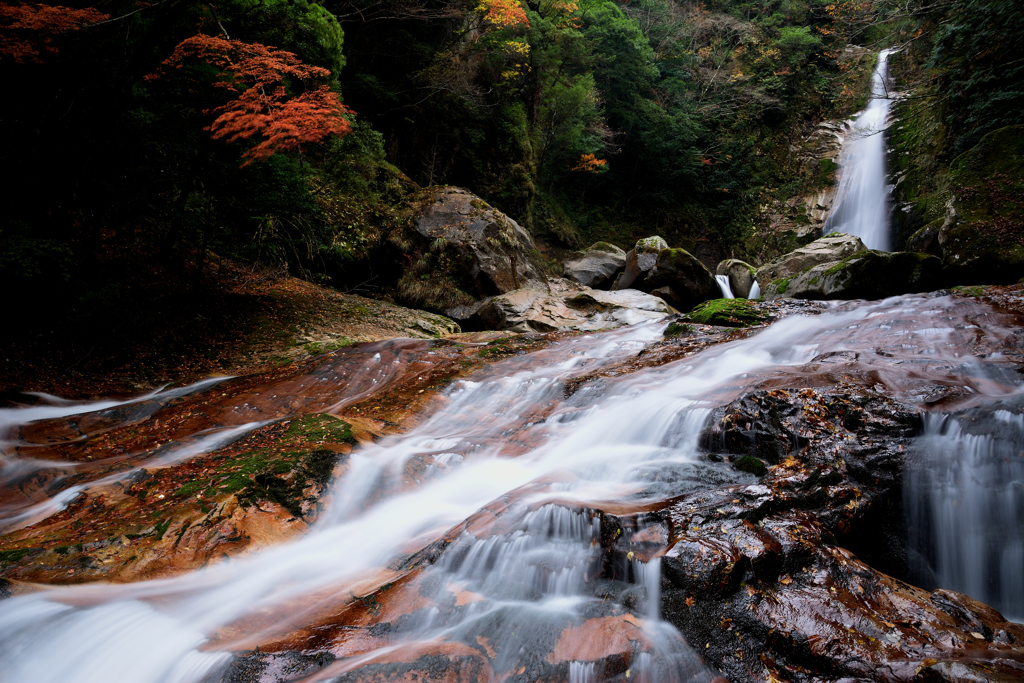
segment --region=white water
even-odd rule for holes
[[[761,290],[758,282],[755,280],[752,285],[747,299],[755,300],[760,299],[761,295]]]
[[[1024,621],[1024,417],[1018,412],[997,409],[988,419],[993,421],[980,433],[970,433],[959,420],[943,415],[928,415],[925,432],[907,469],[904,489],[911,549],[917,553],[916,579],[926,586],[951,589],[965,593],[1001,611],[1008,619]],[[976,429],[978,418],[964,417],[969,426]]]
[[[823,232],[827,234],[836,231],[859,236],[868,248],[887,251],[891,249],[890,222],[891,218],[890,189],[887,182],[884,132],[887,127],[892,98],[889,86],[888,59],[893,50],[883,50],[879,53],[871,84],[871,98],[867,107],[855,120],[844,144],[839,162],[839,183],[833,209],[827,219]]]
[[[722,294],[722,298],[731,299],[735,298],[731,290],[731,286],[727,275],[716,275],[715,277]]]
[[[0,610],[0,681],[44,683],[131,681],[135,683],[197,682],[229,662],[230,654],[203,646],[213,632],[251,614],[274,614],[267,631],[252,633],[243,650],[303,623],[303,596],[344,595],[411,547],[425,544],[495,500],[519,490],[500,518],[502,527],[479,537],[462,532],[423,576],[423,585],[458,585],[481,598],[457,610],[420,609],[393,638],[395,644],[430,641],[474,643],[479,636],[506,645],[495,664],[509,671],[531,662],[533,640],[615,606],[593,596],[586,568],[600,551],[593,545],[599,526],[587,507],[605,500],[658,499],[679,493],[679,479],[651,475],[700,470],[696,438],[709,413],[708,393],[763,369],[804,364],[825,351],[852,349],[866,355],[889,343],[927,359],[946,343],[952,332],[915,346],[898,323],[933,318],[940,328],[951,299],[904,298],[835,308],[819,316],[787,318],[750,338],[715,347],[695,356],[619,378],[585,384],[564,403],[565,379],[632,356],[660,335],[663,325],[654,323],[566,341],[551,350],[534,353],[530,367],[502,377],[502,364],[493,365],[493,374],[454,384],[439,411],[405,436],[390,438],[351,456],[349,473],[336,485],[336,504],[309,535],[291,543],[177,578],[119,586],[90,585],[55,589],[4,601]],[[651,653],[635,653],[634,681],[707,680],[693,652],[670,626],[658,620],[657,566],[635,562],[632,572],[644,594],[642,628],[653,646]],[[598,681],[593,662],[574,657],[566,672],[573,681]],[[431,463],[415,486],[397,486],[413,459]],[[555,413],[531,419],[545,405],[558,405]],[[374,652],[357,662],[373,661]]]

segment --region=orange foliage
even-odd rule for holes
[[[482,14],[484,19],[498,28],[515,28],[520,26],[529,27],[529,22],[524,9],[518,0],[482,0],[475,10]]]
[[[301,151],[301,144],[322,142],[331,135],[345,135],[351,131],[351,125],[345,116],[353,114],[326,85],[313,87],[312,81],[330,76],[330,70],[304,64],[292,53],[258,44],[198,34],[178,44],[173,55],[163,63],[163,67],[181,68],[190,63],[203,61],[221,70],[215,85],[240,93],[237,98],[206,112],[217,116],[208,129],[214,138],[234,142],[259,136],[264,139],[243,154],[247,159],[243,165],[268,158],[278,152]],[[302,82],[308,89],[300,95],[290,97],[285,86],[286,77]],[[151,74],[147,79],[157,78],[160,74]]]
[[[594,154],[583,154],[576,166],[572,168],[572,171],[577,171],[593,173],[599,173],[606,169],[607,165],[607,160],[601,159],[597,159]]]
[[[0,57],[11,57],[17,63],[41,61],[40,56],[42,52],[57,52],[52,45],[53,37],[59,34],[79,29],[84,26],[108,19],[108,15],[93,9],[74,9],[65,7],[36,4],[26,4],[14,5],[0,3]]]

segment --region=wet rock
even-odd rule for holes
[[[652,236],[638,241],[632,250],[626,253],[626,260],[624,271],[617,276],[611,288],[613,290],[637,288],[648,292],[650,288],[643,285],[644,279],[654,266],[660,252],[669,247],[666,241],[658,236]]]
[[[464,275],[476,286],[475,295],[482,297],[513,291],[542,278],[531,257],[535,247],[530,234],[510,218],[467,190],[455,187],[437,188],[416,219],[415,227],[419,234],[452,253],[465,267]]]
[[[550,289],[530,288],[515,291],[486,300],[476,312],[480,325],[486,329],[507,330],[518,332],[546,332],[575,329],[588,331],[610,329],[643,321],[662,318],[671,312],[660,298],[635,290],[608,291],[594,290],[566,280],[551,279]]]
[[[900,496],[903,451],[919,428],[920,417],[894,400],[868,392],[842,393],[806,389],[755,391],[718,410],[700,439],[703,448],[775,462],[758,483],[684,495],[667,510],[677,542],[663,556],[663,614],[722,671],[732,681],[822,681],[877,680],[907,681],[1014,680],[1024,669],[1024,626],[1007,622],[998,612],[956,592],[916,589],[863,563],[849,550],[879,545],[880,516],[894,516],[890,504]],[[902,572],[899,558],[890,558],[891,571]]]
[[[943,278],[942,263],[937,257],[922,253],[906,252],[884,252],[867,250],[859,252],[840,261],[816,265],[790,278],[783,278],[772,282],[765,287],[762,296],[765,301],[784,297],[807,299],[880,299],[901,294],[924,292],[939,288]]]
[[[755,277],[763,291],[770,282],[794,276],[804,270],[820,264],[840,261],[848,256],[866,249],[864,243],[857,237],[840,233],[835,233],[814,241],[807,245],[784,255],[758,268]]]
[[[941,258],[942,254],[938,239],[943,220],[938,220],[924,226],[908,238],[906,245],[906,251],[913,252],[930,254]]]
[[[678,310],[685,312],[702,302],[717,298],[722,294],[715,278],[706,266],[684,249],[671,249],[665,248],[658,253],[653,266],[645,277],[643,289],[650,291],[657,289],[669,304]]]
[[[937,240],[945,266],[954,271],[958,284],[1012,284],[1024,275],[1024,126],[1010,126],[989,133],[973,148],[953,161],[950,167],[949,180],[952,196],[947,205],[946,215],[938,231]]]
[[[565,276],[569,279],[589,287],[597,289],[608,289],[611,285],[619,272],[624,270],[626,263],[626,252],[614,245],[604,242],[598,242],[584,251],[576,253],[564,263]]]
[[[737,259],[728,259],[719,263],[716,269],[715,275],[724,275],[728,277],[731,291],[736,298],[747,298],[754,281],[754,274],[756,270],[753,266]]]

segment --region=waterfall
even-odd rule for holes
[[[727,275],[716,275],[715,277],[722,294],[722,298],[731,299],[735,298],[731,290],[729,279]]]
[[[912,574],[915,582],[926,587],[952,589],[969,595],[1000,610],[1008,619],[1024,620],[1024,415],[1002,409],[960,420],[944,415],[928,415],[918,448],[908,462],[904,486],[904,501],[908,521]]]
[[[879,53],[871,84],[871,98],[867,107],[855,120],[840,156],[839,167],[840,178],[833,210],[826,221],[824,234],[837,231],[860,237],[868,248],[886,251],[891,250],[890,221],[890,189],[887,182],[884,135],[892,102],[888,73],[888,59],[893,50],[884,50]]]

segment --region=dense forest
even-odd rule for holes
[[[864,0],[712,0],[708,2],[580,0],[325,0],[231,0],[224,3],[113,0],[71,8],[29,3],[0,5],[0,71],[7,86],[3,156],[8,172],[0,237],[0,271],[13,314],[27,321],[117,311],[153,298],[153,292],[209,286],[218,259],[254,263],[334,286],[393,295],[402,304],[439,309],[408,277],[428,278],[437,265],[428,252],[404,237],[411,199],[427,185],[464,186],[520,222],[537,240],[542,261],[602,239],[628,249],[637,238],[658,233],[710,263],[732,256],[753,260],[772,254],[773,241],[763,228],[786,199],[832,183],[834,163],[808,163],[799,146],[817,122],[849,116],[863,105],[873,57],[879,46],[898,46],[900,86],[910,93],[901,106],[914,127],[903,134],[904,200],[917,202],[903,231],[907,236],[941,206],[941,169],[989,131],[1022,121],[1021,17],[1010,0]]]

